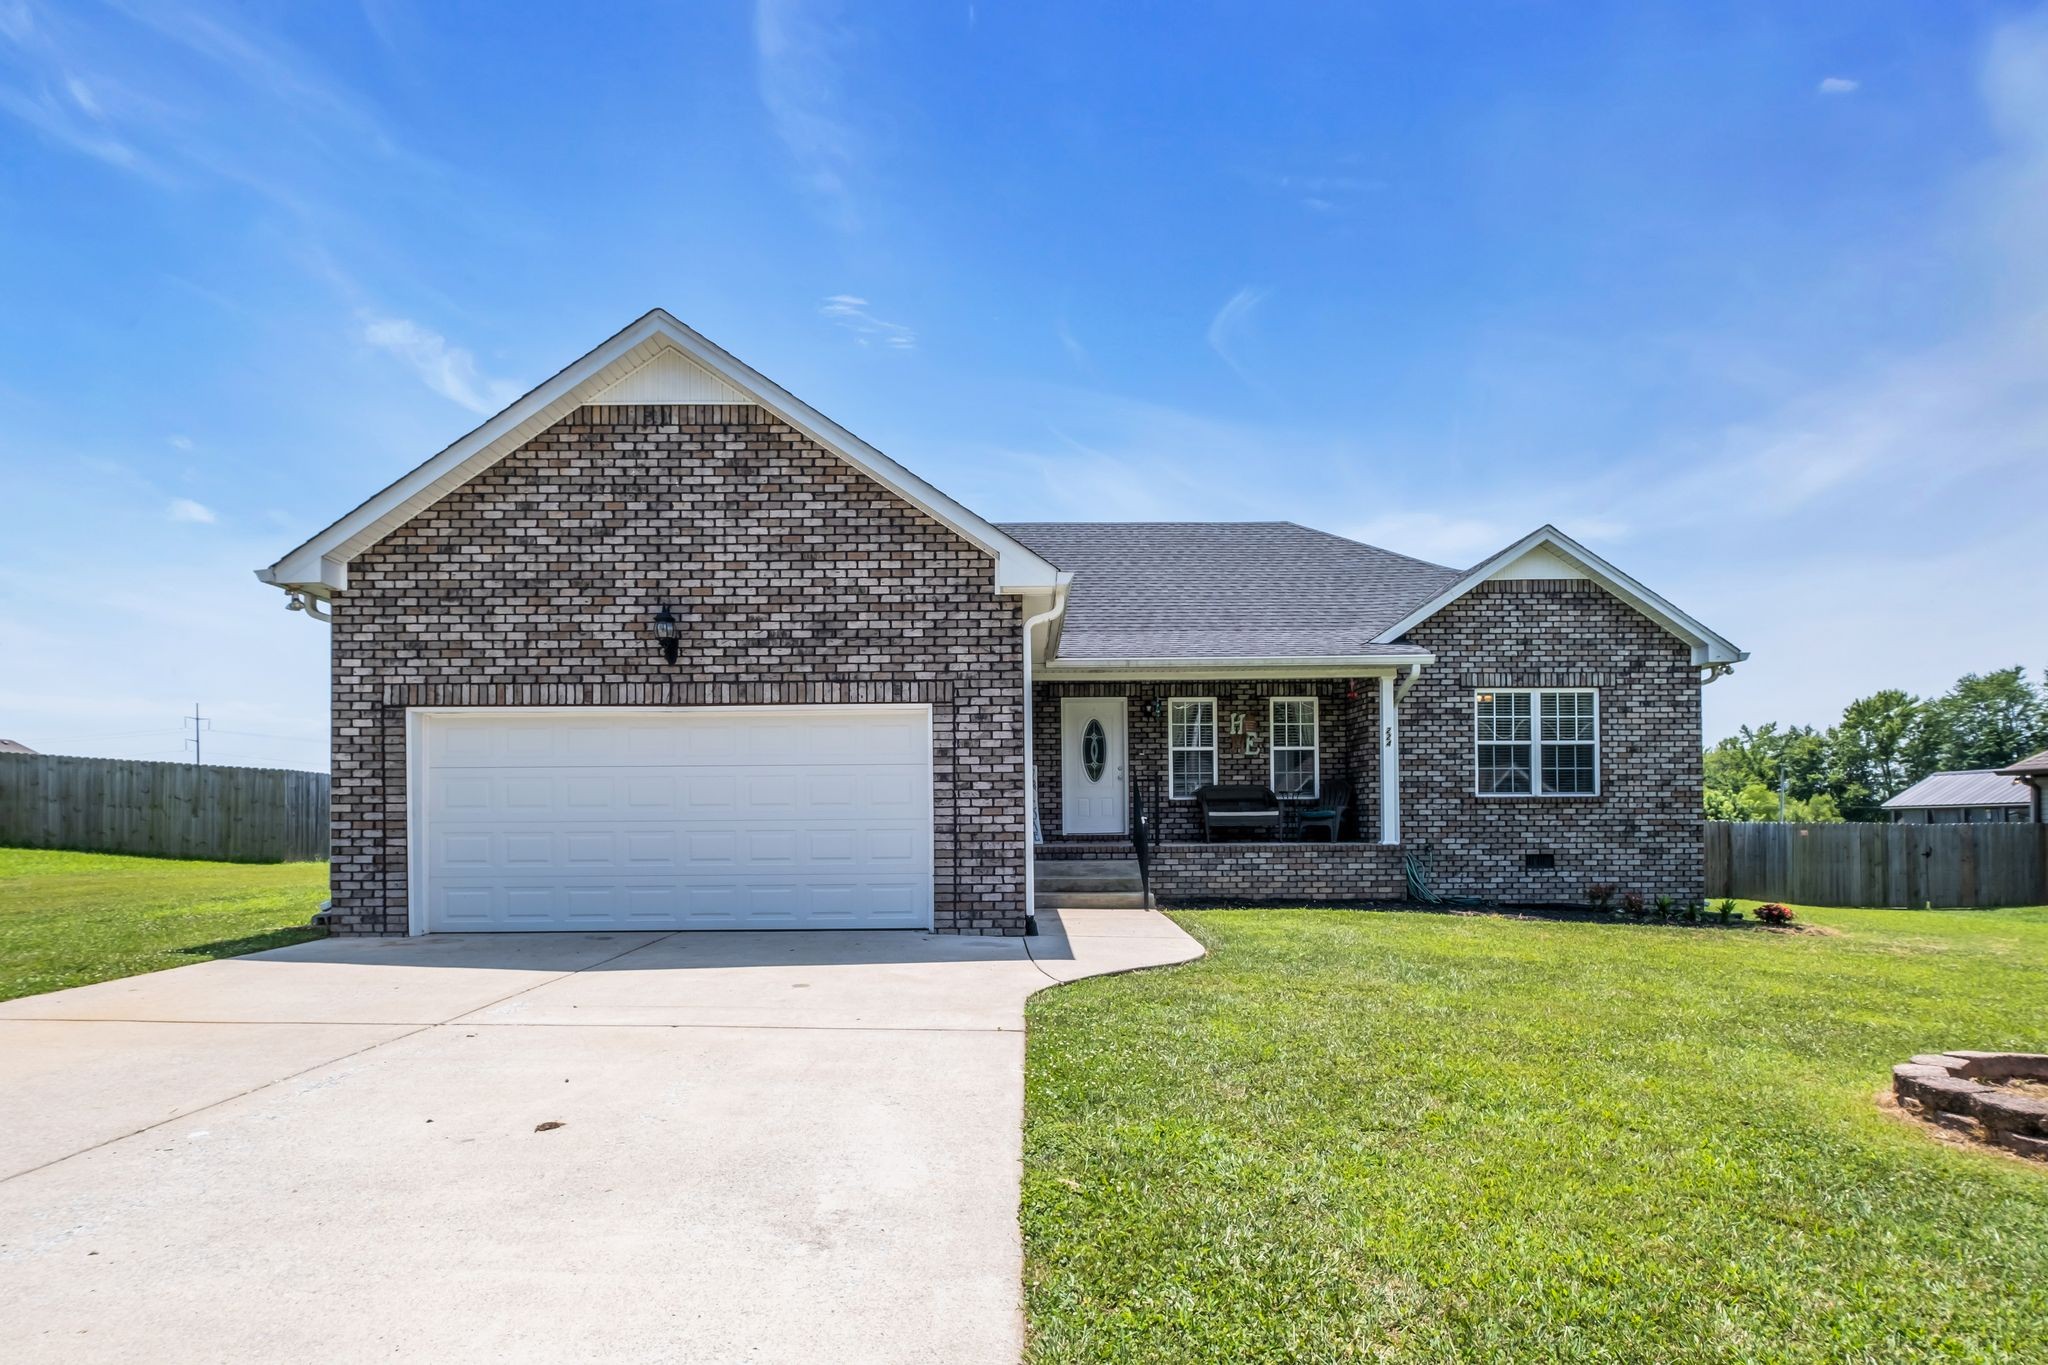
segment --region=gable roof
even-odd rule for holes
[[[2018,760],[2012,764],[1997,771],[2007,775],[2048,776],[2048,749]]]
[[[1552,557],[1577,570],[1693,648],[1693,662],[1697,665],[1738,663],[1750,657],[1742,649],[1547,523],[1460,575],[1411,608],[1376,638],[1391,642],[1495,576],[1511,573],[1517,562],[1532,555]]]
[[[2030,802],[2029,788],[2024,782],[1991,769],[1934,772],[1882,804],[1882,809],[1903,809],[2019,805]]]
[[[257,574],[263,581],[324,598],[346,588],[348,564],[353,558],[587,402],[755,403],[995,558],[997,591],[1051,590],[1058,584],[1057,570],[1037,554],[662,310],[655,308],[598,346]]]
[[[1412,644],[1378,642],[1382,630],[1405,610],[1457,578],[1457,571],[1291,523],[1009,523],[1002,528],[1073,577],[1058,638],[1057,659],[1067,665],[1187,664],[1206,660],[1269,664],[1340,659],[1349,662],[1428,662],[1429,652]]]

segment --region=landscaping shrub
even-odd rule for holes
[[[1623,895],[1621,908],[1624,914],[1631,919],[1641,920],[1646,913],[1644,896],[1638,892],[1631,891]]]
[[[1672,920],[1675,900],[1671,895],[1658,895],[1655,900],[1656,917],[1659,923],[1668,923]]]
[[[1772,926],[1783,926],[1791,924],[1796,917],[1793,911],[1785,905],[1774,903],[1768,903],[1758,907],[1754,914],[1761,921]]]
[[[1594,884],[1587,887],[1586,896],[1590,908],[1596,912],[1607,912],[1610,907],[1618,888],[1615,884]]]
[[[1742,917],[1734,898],[1724,898],[1715,909],[1720,922],[1724,925],[1739,921]]]

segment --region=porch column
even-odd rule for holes
[[[1393,845],[1400,843],[1399,748],[1398,713],[1393,676],[1389,673],[1379,676],[1380,762],[1379,788],[1380,804],[1380,843]]]

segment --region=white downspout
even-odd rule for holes
[[[1037,626],[1053,622],[1064,613],[1072,573],[1060,573],[1056,579],[1053,604],[1045,611],[1026,618],[1022,627],[1023,724],[1022,735],[1025,772],[1023,852],[1026,910],[1027,920],[1035,918],[1035,851],[1034,828],[1037,805],[1037,788],[1034,749],[1034,700],[1032,686],[1032,633]]]

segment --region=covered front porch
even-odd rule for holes
[[[1336,676],[1049,677],[1034,683],[1032,725],[1033,851],[1040,904],[1088,903],[1104,895],[1119,903],[1137,890],[1133,826],[1142,816],[1149,832],[1150,892],[1158,902],[1397,900],[1405,887],[1400,848],[1398,700],[1415,671],[1389,668]],[[1252,829],[1205,828],[1201,791],[1216,786],[1247,789],[1276,808],[1277,819]]]

